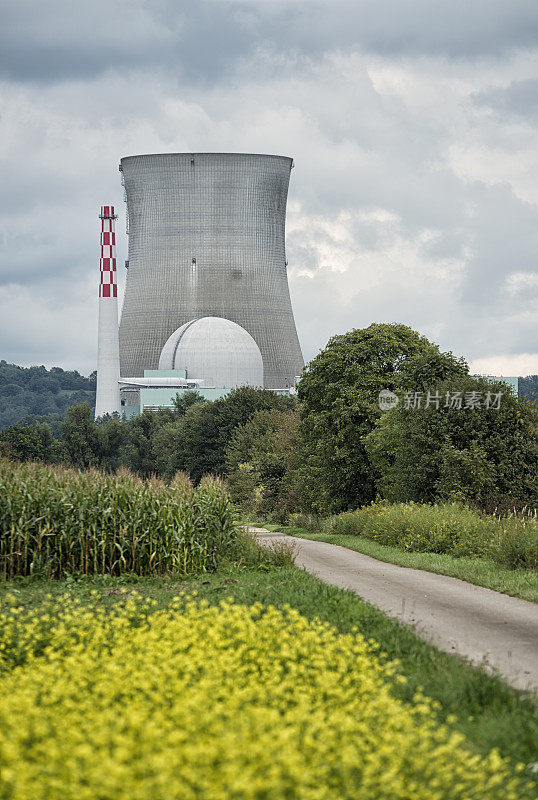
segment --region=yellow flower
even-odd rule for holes
[[[0,656],[0,797],[13,800],[250,800],[296,798],[303,800],[479,800],[521,800],[535,795],[496,752],[482,759],[468,751],[463,736],[435,723],[433,704],[419,691],[409,706],[392,695],[394,664],[382,665],[372,646],[356,633],[342,636],[323,622],[306,620],[295,609],[236,605],[228,599],[213,607],[190,598],[157,612],[138,594],[110,613],[96,603],[92,608],[66,598],[43,607],[38,614],[21,615],[12,604],[3,614],[0,640],[5,646]]]

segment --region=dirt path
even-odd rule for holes
[[[281,540],[292,541],[296,549],[296,564],[328,583],[353,591],[388,614],[412,626],[418,635],[447,652],[459,654],[474,663],[499,672],[513,687],[538,690],[538,604],[515,598],[450,577],[390,564],[333,544],[290,537],[284,534],[250,527],[263,544]]]

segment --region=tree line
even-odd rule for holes
[[[218,400],[207,402],[194,390],[177,396],[173,408],[148,411],[128,422],[109,416],[94,422],[89,404],[70,407],[56,437],[45,422],[11,426],[0,432],[0,452],[16,458],[68,463],[83,468],[95,465],[109,471],[124,466],[144,477],[156,474],[170,480],[178,470],[188,472],[196,483],[205,474],[225,475],[234,500],[249,514],[285,520],[290,513],[303,512],[325,515],[362,506],[376,500],[430,502],[454,498],[490,511],[538,503],[538,414],[533,403],[515,396],[507,385],[469,375],[467,364],[402,324],[375,324],[334,337],[308,366],[300,382],[297,397],[276,395],[269,391],[243,387]],[[389,405],[380,404],[380,391],[391,392]]]

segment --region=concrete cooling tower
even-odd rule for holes
[[[120,326],[120,362],[122,375],[142,376],[145,369],[157,369],[162,348],[174,331],[192,320],[207,317],[220,317],[236,323],[251,335],[262,353],[265,388],[281,390],[291,386],[304,367],[288,290],[285,248],[285,213],[292,159],[273,155],[202,153],[183,153],[134,156],[120,159],[127,204],[129,243],[128,273]]]

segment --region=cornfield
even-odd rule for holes
[[[216,568],[220,558],[235,541],[238,531],[231,502],[218,480],[207,478],[195,490],[186,476],[179,476],[169,485],[155,479],[144,481],[125,471],[107,475],[96,470],[84,471],[35,463],[19,464],[0,458],[0,576],[8,579],[35,574],[56,578],[69,574],[127,574],[152,575],[173,572],[184,574]]]

